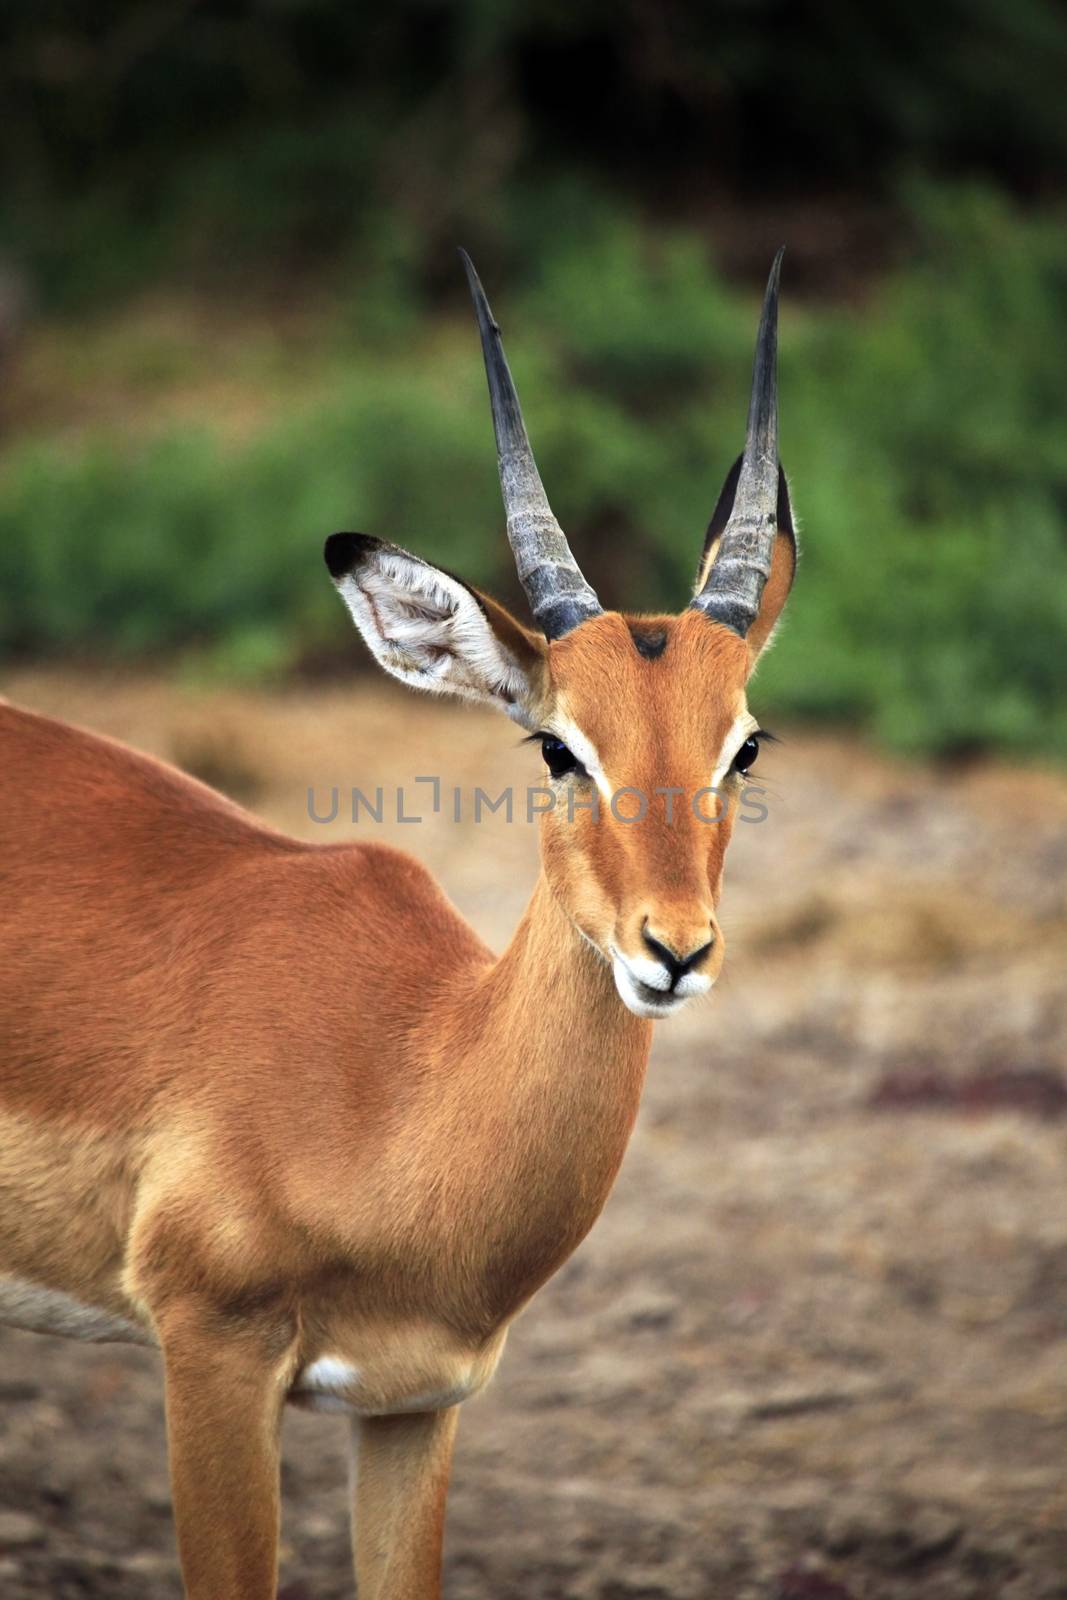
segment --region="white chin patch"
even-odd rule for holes
[[[618,955],[612,958],[613,974],[618,992],[626,1007],[637,1016],[650,1019],[661,1019],[674,1014],[684,1005],[688,996],[671,993],[657,994],[634,977]]]

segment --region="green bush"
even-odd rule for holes
[[[1067,237],[1055,221],[1020,217],[982,191],[929,190],[910,196],[921,245],[913,263],[859,310],[799,308],[785,291],[781,346],[782,446],[802,523],[802,566],[786,625],[760,673],[760,712],[852,720],[897,747],[940,752],[985,746],[1067,754],[1067,585],[1063,568],[1067,467],[1060,371],[1067,289]],[[54,442],[13,446],[0,466],[0,652],[74,652],[110,656],[191,650],[243,675],[285,665],[343,636],[346,625],[321,566],[321,537],[338,527],[356,527],[400,541],[510,597],[516,590],[502,529],[484,384],[473,326],[423,322],[399,241],[373,265],[368,305],[343,310],[320,395],[240,447],[226,448],[208,431],[179,431],[139,447],[110,434],[72,450]],[[492,285],[545,480],[582,562],[607,603],[646,610],[683,604],[719,482],[741,444],[757,301],[728,290],[691,236],[651,234],[605,203],[546,238],[537,267],[507,293]]]
[[[784,449],[798,474],[799,503],[811,530],[788,634],[764,674],[766,690],[796,711],[856,716],[894,745],[947,750],[983,745],[1067,754],[1067,545],[1067,454],[1059,372],[1067,291],[1067,240],[1053,219],[1023,222],[986,194],[936,191],[914,196],[925,239],[922,259],[861,316],[821,318],[791,352],[785,386]]]

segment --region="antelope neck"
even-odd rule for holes
[[[456,1070],[439,1086],[449,1149],[465,1151],[444,1176],[452,1214],[469,1216],[473,1227],[466,1243],[479,1285],[480,1312],[490,1325],[510,1317],[571,1253],[598,1217],[618,1172],[639,1106],[651,1040],[651,1023],[630,1013],[620,1000],[608,965],[573,926],[542,875],[511,944],[497,962],[458,983],[429,1024]]]

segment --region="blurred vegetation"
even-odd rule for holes
[[[147,429],[122,414],[55,433],[19,420],[0,459],[0,655],[178,656],[206,670],[253,677],[320,660],[351,645],[318,554],[323,534],[351,525],[398,540],[513,599],[481,365],[452,246],[461,238],[475,253],[503,326],[543,473],[583,565],[607,604],[654,609],[682,604],[721,478],[741,443],[759,285],[774,243],[788,244],[782,338],[783,451],[805,534],[800,582],[781,639],[760,672],[760,711],[854,720],[897,747],[953,753],[984,747],[1067,754],[1067,443],[1060,371],[1067,307],[1067,234],[1054,182],[1067,154],[1067,17],[1051,0],[954,0],[878,14],[831,0],[759,0],[713,7],[420,0],[360,20],[331,0],[102,4],[89,15],[58,0],[10,0],[3,25],[0,250],[30,288],[40,326],[59,328],[85,393],[125,361],[146,404],[187,385],[195,408]],[[208,304],[249,305],[248,347],[194,351],[175,339],[124,349],[118,314],[134,296],[178,287]],[[881,257],[819,292],[820,195],[878,208]],[[317,314],[299,376],[251,331],[310,302]],[[232,437],[211,408],[212,382],[222,361],[255,415]],[[734,218],[729,262],[707,236],[710,213]],[[807,196],[796,251],[787,224]]]
[[[26,258],[43,293],[56,303],[78,305],[165,274],[241,284],[270,268],[282,282],[296,267],[381,248],[384,228],[415,241],[420,272],[439,283],[456,237],[515,256],[541,233],[549,209],[537,202],[548,176],[564,173],[663,209],[688,209],[731,191],[766,205],[833,189],[889,197],[902,173],[984,175],[1032,197],[1058,181],[1067,160],[1067,15],[1057,0],[900,0],[890,6],[858,6],[854,0],[525,0],[403,0],[375,9],[319,0],[102,0],[89,7],[62,0],[5,0],[1,21],[0,242]]]

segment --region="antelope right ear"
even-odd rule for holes
[[[360,533],[336,533],[327,539],[324,553],[328,570],[357,627],[378,662],[387,672],[413,687],[433,693],[448,693],[501,708],[514,720],[532,730],[539,726],[547,679],[547,645],[524,627],[502,606],[451,575],[396,546]]]

